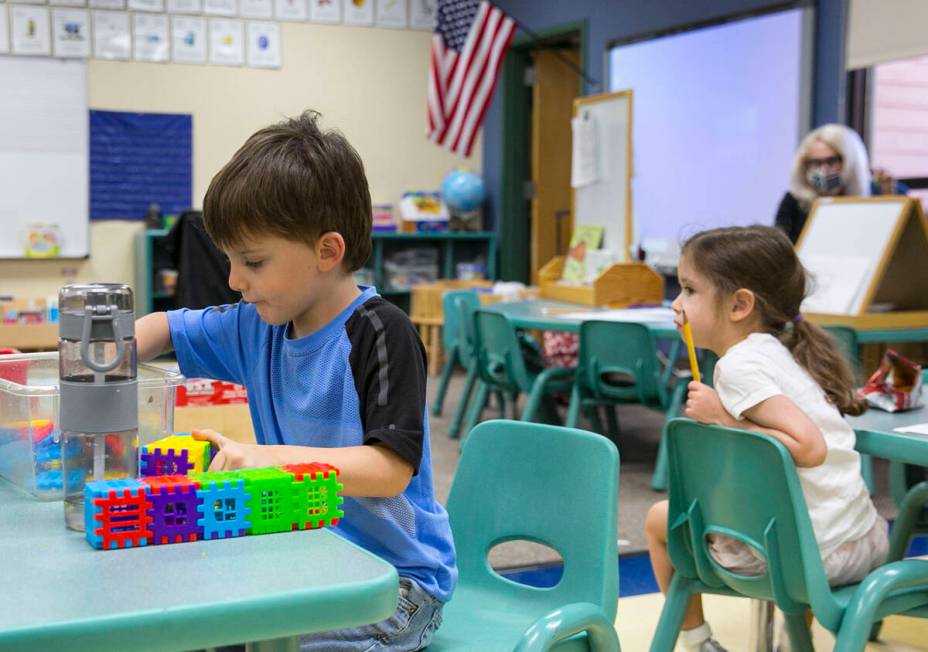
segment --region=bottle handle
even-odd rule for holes
[[[111,371],[121,364],[125,355],[125,349],[121,344],[122,339],[119,321],[113,316],[116,311],[116,306],[107,306],[109,314],[97,315],[93,314],[94,306],[86,306],[82,332],[80,350],[82,362],[91,369],[100,373]],[[105,320],[111,320],[115,343],[117,343],[116,356],[111,362],[99,364],[90,355],[89,348],[92,322]]]

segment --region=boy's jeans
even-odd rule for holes
[[[416,582],[402,576],[399,580],[399,597],[397,609],[390,618],[375,624],[337,631],[308,634],[300,637],[300,651],[402,652],[420,650],[428,646],[435,630],[440,626],[442,603],[423,590]]]

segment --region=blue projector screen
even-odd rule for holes
[[[609,90],[633,89],[633,211],[637,242],[664,241],[678,242],[696,231],[716,226],[758,223],[772,224],[778,203],[786,190],[795,148],[808,127],[811,10],[795,9],[615,47],[609,51]]]

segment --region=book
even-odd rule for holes
[[[562,273],[562,280],[569,283],[580,284],[584,281],[587,251],[600,248],[604,233],[604,227],[597,225],[577,225],[572,236]]]

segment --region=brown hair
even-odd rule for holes
[[[249,236],[268,235],[301,240],[312,247],[322,233],[337,231],[344,238],[346,251],[343,266],[348,272],[360,269],[371,255],[372,214],[369,188],[360,156],[343,135],[335,131],[322,131],[316,123],[321,114],[307,110],[301,115],[261,129],[250,137],[212,180],[204,198],[203,214],[205,227],[212,240],[220,247],[237,244]]]
[[[828,398],[843,414],[858,415],[866,410],[866,402],[856,397],[854,376],[848,363],[837,348],[832,337],[820,328],[801,317],[800,308],[807,291],[807,275],[788,238],[780,229],[766,226],[718,228],[698,233],[684,244],[681,254],[686,256],[690,264],[714,286],[719,296],[729,295],[742,288],[749,290],[755,295],[755,305],[764,328],[783,342],[796,360],[820,386]]]

